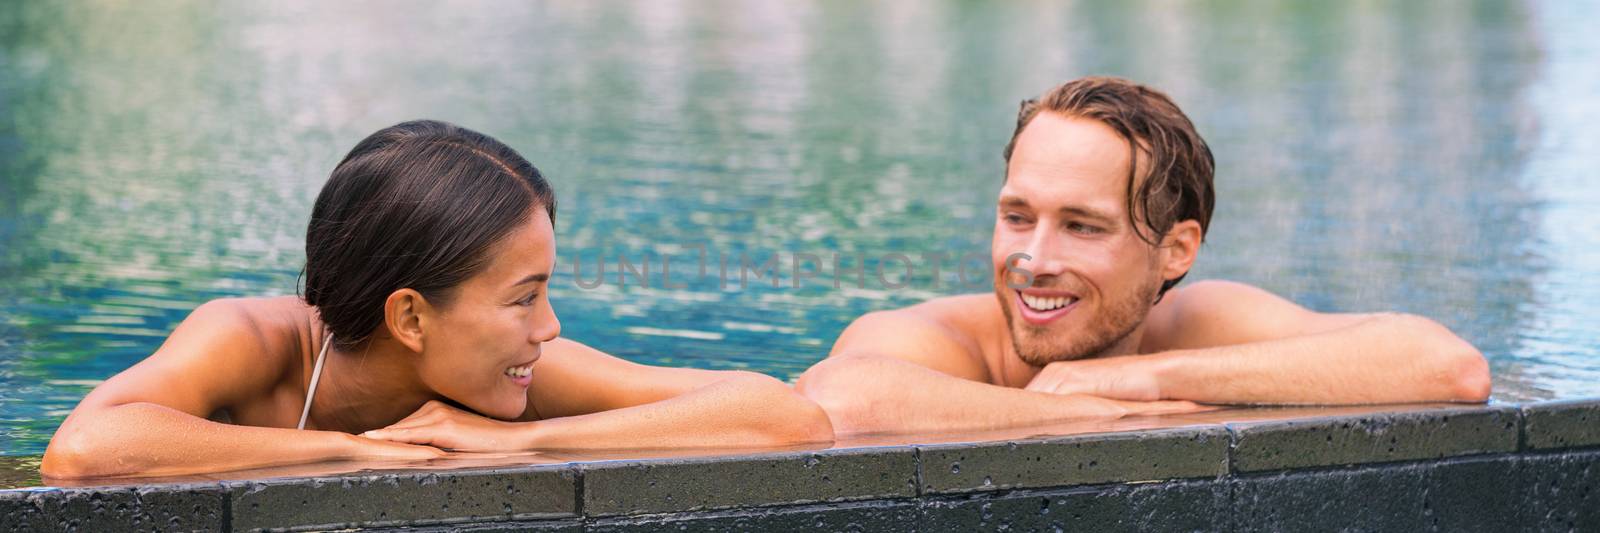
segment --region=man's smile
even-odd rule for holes
[[[1075,309],[1079,299],[1076,295],[1060,291],[1030,290],[1024,291],[1018,291],[1016,300],[1019,313],[1026,322],[1035,325],[1044,325],[1054,321],[1068,314]]]

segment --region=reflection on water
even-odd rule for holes
[[[1584,283],[1599,271],[1595,139],[1598,49],[1587,33],[1600,14],[1573,3],[1284,3],[1272,2],[967,4],[956,2],[796,3],[774,1],[504,4],[26,3],[0,13],[0,455],[37,455],[60,420],[93,385],[147,355],[191,308],[216,296],[293,294],[311,199],[342,152],[374,129],[417,116],[451,120],[497,136],[525,154],[552,179],[562,203],[557,229],[562,265],[551,292],[568,336],[634,360],[695,367],[751,369],[790,379],[821,356],[853,316],[958,291],[955,256],[986,251],[1004,144],[1019,100],[1064,79],[1092,73],[1122,74],[1167,89],[1189,111],[1218,154],[1220,202],[1196,275],[1254,282],[1323,311],[1401,310],[1436,317],[1491,354],[1499,400],[1600,395],[1600,341],[1584,327],[1600,310],[1600,291]],[[687,276],[701,247],[714,257],[819,254],[821,276],[794,288],[786,265],[782,285],[719,286],[716,277]],[[937,286],[924,266],[902,290],[875,281],[876,260],[865,262],[867,286],[833,288],[831,254],[878,255],[948,253]],[[618,257],[672,256],[675,288],[615,284],[580,290],[570,267]]]

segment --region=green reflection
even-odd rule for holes
[[[1593,12],[1550,18],[1519,2],[1215,2],[833,2],[335,3],[21,3],[0,13],[0,284],[0,455],[38,454],[62,417],[90,386],[149,354],[190,308],[212,297],[293,293],[310,202],[343,151],[377,128],[418,116],[451,120],[496,136],[522,151],[552,179],[560,198],[560,265],[552,294],[568,335],[634,360],[710,368],[750,368],[789,380],[824,355],[834,336],[856,315],[954,292],[954,262],[943,265],[939,289],[922,269],[912,289],[805,287],[724,291],[714,279],[687,280],[689,287],[580,290],[571,282],[571,259],[674,254],[674,276],[689,246],[730,255],[987,253],[1004,144],[1019,100],[1086,73],[1129,76],[1167,90],[1189,111],[1218,154],[1220,199],[1212,233],[1195,275],[1251,281],[1323,310],[1404,310],[1436,317],[1485,349],[1495,365],[1497,399],[1600,394],[1596,339],[1574,326],[1595,309],[1550,296],[1588,270],[1547,240],[1545,182],[1561,172],[1524,175],[1541,116],[1561,110],[1529,92],[1536,83],[1561,84],[1568,65],[1544,65],[1545,24],[1593,24]],[[1600,155],[1555,145],[1560,169],[1592,168]]]

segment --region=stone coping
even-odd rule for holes
[[[229,530],[439,526],[503,523],[559,529],[678,513],[779,512],[797,506],[877,501],[872,511],[892,514],[921,498],[954,498],[1114,484],[1136,487],[1145,482],[1202,482],[1423,461],[1553,453],[1600,446],[1600,398],[1515,405],[1417,405],[1326,408],[1254,408],[966,434],[871,436],[842,440],[829,449],[732,453],[721,451],[502,456],[475,466],[445,469],[404,469],[284,476],[262,471],[168,480],[113,480],[92,484],[0,490],[0,530],[107,529],[176,529]]]

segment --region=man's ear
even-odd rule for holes
[[[413,351],[420,353],[423,349],[424,343],[423,324],[433,309],[418,291],[406,287],[392,293],[385,301],[384,324],[394,339]]]
[[[1202,233],[1198,221],[1191,219],[1176,222],[1163,238],[1159,251],[1158,259],[1162,277],[1165,281],[1175,279],[1187,273],[1196,259],[1202,239]]]

